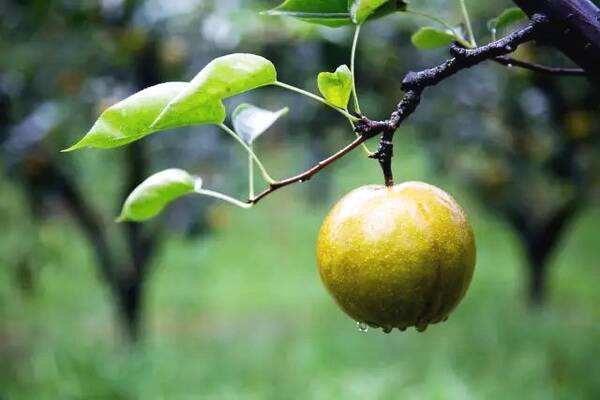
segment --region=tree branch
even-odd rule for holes
[[[110,246],[107,234],[102,220],[94,211],[79,191],[75,182],[58,168],[53,161],[49,160],[43,173],[44,178],[56,185],[64,202],[68,207],[69,212],[74,216],[76,221],[79,225],[92,246],[97,260],[100,272],[111,289],[111,290],[116,291],[118,287],[118,273],[115,269],[116,264]]]
[[[358,147],[371,137],[361,135],[344,148],[328,158],[320,162],[308,170],[300,174],[290,178],[276,182],[270,185],[268,189],[265,190],[252,199],[248,200],[248,204],[255,204],[265,197],[279,189],[297,183],[301,183],[309,180],[320,171]]]
[[[543,14],[549,19],[549,23],[540,38],[540,42],[545,43],[557,48],[587,72],[590,77],[598,82],[600,78],[600,9],[590,0],[512,0],[531,17],[537,14]]]
[[[359,134],[358,138],[341,150],[302,173],[293,177],[273,183],[264,191],[247,202],[254,205],[272,193],[286,186],[307,181],[320,171],[352,151],[371,138],[382,133],[379,150],[371,157],[378,160],[382,168],[387,186],[394,184],[391,172],[391,160],[393,153],[392,135],[399,127],[417,108],[420,103],[422,94],[426,88],[433,86],[461,71],[472,67],[486,60],[494,60],[512,52],[520,45],[537,39],[538,35],[546,30],[547,18],[539,14],[535,14],[528,25],[498,40],[474,49],[466,49],[455,43],[451,46],[450,51],[453,57],[435,67],[418,72],[408,72],[401,83],[405,94],[388,120],[380,121],[374,121],[364,117],[356,123],[355,132]]]
[[[516,59],[506,56],[499,56],[494,59],[494,61],[502,65],[509,66],[513,66],[541,73],[564,76],[575,76],[586,77],[590,75],[584,70],[579,68],[568,68],[552,67],[539,64],[535,63],[532,63]]]

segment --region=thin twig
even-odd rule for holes
[[[535,63],[528,62],[516,59],[506,56],[499,56],[493,60],[498,63],[509,67],[513,66],[541,73],[554,75],[567,76],[576,76],[585,77],[589,75],[585,70],[578,68],[567,68],[555,67],[547,66]]]
[[[358,137],[351,143],[344,148],[328,158],[320,162],[308,170],[296,176],[270,184],[268,189],[265,190],[254,198],[249,200],[248,203],[255,204],[265,197],[279,189],[292,184],[304,182],[309,180],[317,173],[329,165],[347,154],[358,147],[371,137],[362,135]]]

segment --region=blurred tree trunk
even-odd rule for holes
[[[144,283],[156,244],[154,240],[155,232],[147,232],[142,225],[134,223],[125,223],[124,227],[129,249],[130,266],[118,285],[118,302],[127,330],[129,338],[134,341],[139,339],[141,332],[142,316],[144,293]],[[137,58],[136,67],[136,83],[139,90],[158,84],[161,80],[159,52],[159,40],[151,31],[149,39]],[[145,144],[142,140],[126,146],[126,165],[127,182],[123,196],[124,199],[148,176],[149,168]]]
[[[24,125],[19,133],[14,130],[34,115],[36,108],[47,101],[54,100],[55,93],[45,91],[47,84],[36,75],[23,74],[24,86],[14,98],[3,92],[5,85],[0,85],[0,142],[13,139],[18,146],[10,151],[11,167],[8,173],[16,177],[25,190],[31,213],[36,225],[45,218],[44,203],[49,198],[60,203],[73,219],[94,254],[98,275],[109,288],[121,328],[130,339],[136,340],[141,336],[143,319],[144,280],[148,277],[157,244],[157,231],[147,225],[125,224],[114,227],[112,221],[114,216],[101,215],[84,193],[83,187],[76,177],[77,171],[69,171],[63,156],[58,155],[55,144],[45,139],[55,126]],[[165,80],[161,54],[161,31],[150,31],[134,21],[137,13],[147,2],[140,0],[126,0],[110,6],[111,12],[103,12],[101,7],[73,7],[53,2],[38,2],[15,7],[16,15],[36,15],[36,18],[16,18],[14,27],[19,26],[19,36],[36,41],[57,30],[78,45],[74,39],[87,34],[92,30],[96,33],[90,37],[102,37],[101,41],[112,40],[114,45],[94,52],[104,55],[97,59],[91,55],[74,54],[75,60],[64,60],[65,68],[73,63],[75,71],[81,69],[82,79],[108,75],[122,88],[141,90]],[[117,201],[120,209],[123,200],[148,174],[150,161],[146,153],[146,142],[141,141],[126,147],[121,166],[126,177],[122,194]],[[30,272],[36,273],[29,251],[15,275],[25,289],[34,281]],[[100,63],[84,71],[80,57],[90,57],[89,62]],[[62,89],[56,92],[57,100],[62,95]],[[34,61],[43,65],[44,59],[40,58]],[[112,240],[116,231],[121,235]],[[49,43],[55,45],[55,39],[49,39]]]
[[[14,277],[16,282],[19,289],[25,296],[30,297],[35,293],[36,285],[35,272],[33,267],[29,256],[23,256],[17,263],[14,273]]]
[[[122,322],[123,331],[131,341],[139,340],[142,332],[141,328],[144,292],[144,283],[156,245],[154,232],[150,232],[139,224],[122,224],[127,251],[125,255],[111,245],[105,223],[82,193],[78,182],[65,172],[56,158],[53,150],[46,149],[43,143],[37,143],[26,150],[19,161],[18,173],[27,190],[26,191],[33,218],[40,220],[46,217],[42,211],[44,199],[49,195],[57,195],[79,226],[94,251],[99,273],[109,287]],[[124,198],[148,175],[149,166],[143,141],[127,146],[124,164],[126,179],[123,196],[118,199],[119,208]],[[136,66],[136,84],[139,89],[154,85],[160,81],[158,53],[158,42],[152,35],[146,45],[140,52]]]
[[[120,282],[117,294],[120,313],[128,337],[131,342],[136,342],[141,338],[142,334],[143,297],[144,293],[143,288],[143,279],[133,276]]]
[[[548,279],[547,266],[547,257],[551,252],[547,249],[543,249],[547,251],[539,251],[541,250],[527,246],[528,262],[528,294],[529,304],[535,307],[543,305],[547,297],[547,283]]]
[[[508,217],[517,232],[525,250],[527,262],[526,266],[528,279],[528,296],[530,305],[535,306],[540,306],[545,302],[547,293],[548,279],[548,266],[550,257],[558,244],[567,226],[574,218],[581,205],[576,201],[571,201],[558,210],[554,215],[542,224],[537,226],[521,210],[514,210],[508,211]]]
[[[132,223],[125,223],[124,227],[129,249],[130,267],[125,268],[125,272],[118,286],[118,302],[130,339],[135,340],[139,339],[141,332],[141,328],[144,292],[144,283],[155,247],[154,234],[146,232],[140,224]],[[143,142],[136,142],[127,147],[126,164],[128,173],[125,197],[148,175],[148,165]]]
[[[125,236],[128,242],[128,254],[120,255],[110,244],[104,222],[81,193],[77,183],[69,176],[63,172],[51,155],[42,149],[29,151],[26,158],[36,160],[24,163],[30,166],[22,169],[23,178],[27,188],[28,200],[35,219],[42,220],[45,214],[41,212],[43,196],[55,192],[71,214],[92,247],[101,277],[109,287],[122,320],[125,334],[133,341],[139,339],[141,332],[143,285],[155,246],[152,236],[143,233],[139,224],[124,224]],[[140,154],[139,149],[131,148],[128,163],[132,179],[145,171],[144,163],[139,160]]]

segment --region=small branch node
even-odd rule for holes
[[[405,90],[409,90],[417,86],[418,84],[419,76],[420,76],[418,72],[410,71],[405,75],[405,76],[401,84],[404,91]]]

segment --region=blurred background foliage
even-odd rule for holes
[[[140,89],[163,81],[188,80],[212,58],[235,51],[261,54],[275,62],[282,80],[315,91],[317,73],[347,63],[352,32],[348,28],[330,29],[258,14],[276,1],[206,0],[84,0],[27,1],[8,0],[0,3],[0,221],[0,399],[81,398],[261,398],[434,398],[600,398],[598,259],[600,211],[598,90],[581,78],[555,78],[489,64],[470,70],[427,92],[419,112],[396,134],[396,180],[427,180],[452,192],[470,214],[479,244],[478,269],[470,292],[454,317],[424,333],[360,334],[326,295],[316,273],[313,242],[323,216],[336,198],[359,185],[382,181],[377,165],[358,151],[304,185],[280,192],[249,213],[205,199],[186,199],[171,207],[164,216],[144,226],[112,223],[127,192],[149,174],[174,165],[201,174],[209,186],[242,197],[246,186],[246,156],[230,139],[208,126],[155,135],[123,150],[58,153],[86,131],[104,108]],[[353,137],[337,114],[277,88],[266,88],[228,101],[228,110],[247,100],[271,110],[286,104],[293,111],[257,143],[257,148],[277,177],[286,177],[316,162]],[[400,80],[405,72],[434,65],[447,56],[443,51],[417,52],[410,44],[410,34],[428,21],[398,14],[365,26],[359,49],[358,87],[367,116],[385,119],[400,96]],[[490,39],[485,24],[511,2],[468,1],[480,41]],[[551,49],[524,46],[517,57],[559,66],[570,63]],[[414,1],[414,7],[458,22],[458,9],[450,1]]]

